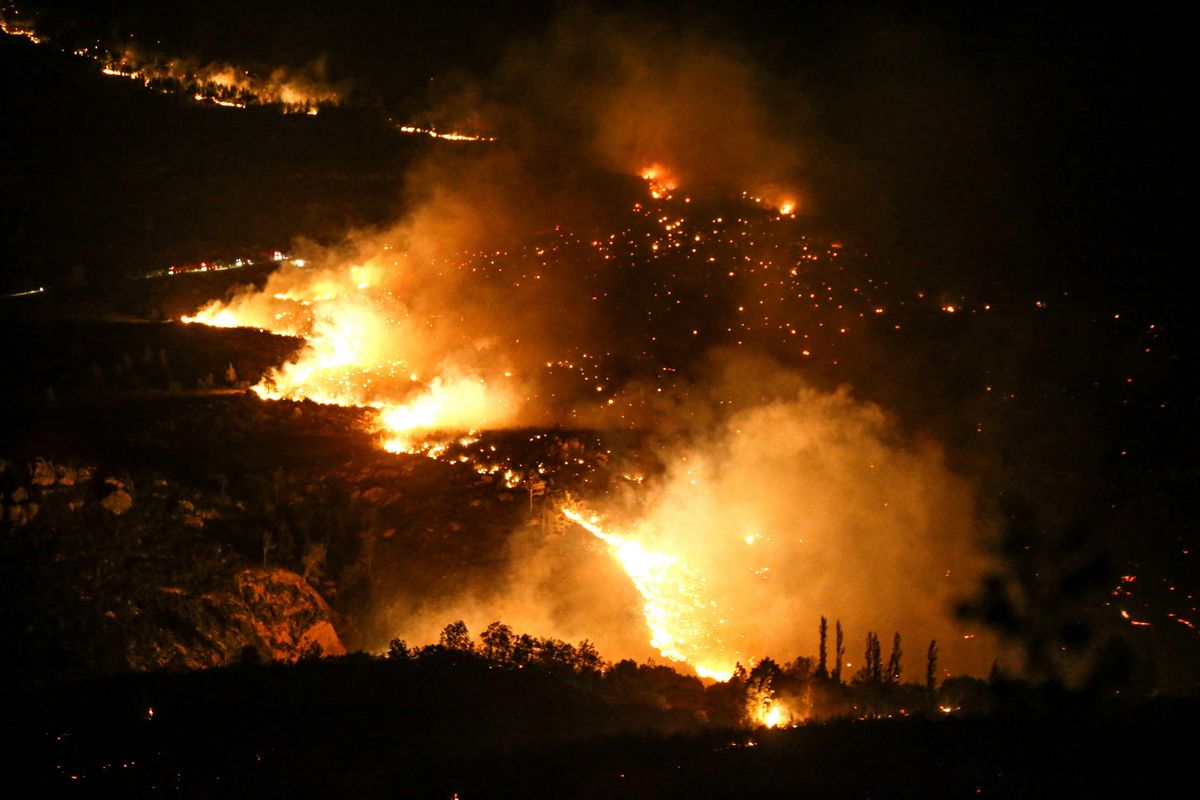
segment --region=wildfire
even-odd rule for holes
[[[794,722],[794,715],[776,696],[765,694],[760,697],[752,697],[749,703],[749,717],[753,723],[769,728],[774,728],[788,726]]]
[[[68,51],[73,55],[99,64],[101,74],[133,81],[158,92],[190,96],[194,101],[228,108],[245,109],[252,106],[273,107],[287,114],[318,115],[321,107],[340,105],[343,101],[343,90],[325,81],[323,65],[320,61],[299,70],[276,68],[265,74],[259,74],[238,65],[223,63],[202,63],[195,60],[146,54],[132,47],[117,52],[95,45]],[[458,142],[495,142],[495,137],[398,123],[388,119],[402,133]],[[49,40],[38,35],[31,24],[0,15],[0,33],[26,39],[36,44],[47,44]]]
[[[492,142],[496,141],[495,137],[457,132],[447,132],[439,131],[433,128],[426,128],[408,124],[404,125],[397,125],[397,129],[402,133],[428,136],[433,138],[451,141],[474,142]]]
[[[795,217],[799,204],[791,190],[774,187],[769,187],[757,193],[742,190],[741,197],[748,202],[759,206],[776,209],[780,217]],[[637,173],[646,183],[651,197],[655,200],[672,200],[675,192],[679,187],[678,181],[672,172],[660,163],[656,162]],[[683,202],[690,203],[692,198],[686,197]]]
[[[32,26],[18,20],[9,20],[0,15],[0,33],[13,36],[24,38],[35,44],[41,44],[44,40],[38,36]]]
[[[798,206],[797,200],[789,194],[789,190],[783,190],[773,187],[769,187],[760,192],[743,191],[741,195],[744,200],[758,205],[776,209],[781,217],[792,216],[796,213]]]
[[[643,170],[641,174],[642,179],[646,181],[652,198],[657,199],[670,199],[677,186],[676,182],[667,169],[660,164],[656,163]]]
[[[214,327],[229,328],[246,327],[233,312],[228,309],[222,308],[206,307],[193,316],[185,315],[180,319],[186,323],[199,323]]]
[[[414,432],[435,430],[468,428],[477,424],[485,427],[501,421],[495,407],[496,393],[482,379],[463,377],[445,379],[439,376],[433,379],[425,390],[414,399],[404,404],[383,403],[379,405],[381,423],[386,433],[384,447],[390,452],[412,452],[421,445],[415,441]]]
[[[99,65],[101,74],[135,81],[156,91],[189,95],[196,101],[240,109],[253,105],[277,107],[285,113],[317,114],[319,105],[341,103],[341,92],[321,78],[321,64],[301,70],[275,69],[268,74],[262,75],[232,64],[220,63],[202,63],[192,60],[143,54],[131,46],[117,53],[96,44],[68,51],[74,56],[87,59]],[[22,21],[0,18],[0,33],[25,38],[36,44],[48,44],[48,39],[38,35],[33,26]]]
[[[690,664],[699,676],[721,681],[729,680],[733,673],[731,659],[709,651],[720,648],[709,628],[716,606],[714,601],[706,601],[702,595],[705,583],[703,576],[675,557],[668,554],[648,549],[635,539],[605,531],[597,523],[597,518],[585,516],[571,507],[565,506],[560,509],[565,517],[579,525],[607,545],[609,551],[625,570],[644,600],[643,613],[651,633],[651,643],[665,658]]]
[[[147,87],[167,92],[190,93],[195,101],[242,109],[252,105],[276,106],[286,113],[317,114],[319,105],[340,103],[340,92],[317,78],[280,68],[265,76],[257,75],[246,69],[231,64],[200,64],[182,60],[142,56],[136,50],[129,49],[117,55],[98,50],[79,53],[100,62],[102,74],[139,81]]]
[[[263,291],[229,301],[214,301],[181,321],[220,327],[249,327],[304,339],[307,345],[297,358],[272,371],[251,389],[265,400],[309,400],[320,403],[377,409],[382,446],[391,452],[413,452],[420,447],[415,433],[436,430],[469,430],[503,424],[516,407],[517,397],[507,386],[445,363],[426,380],[414,368],[413,362],[419,355],[417,327],[409,320],[404,304],[389,292],[376,288],[378,269],[367,263],[340,272],[306,273],[300,279],[294,270],[301,262],[290,258]]]

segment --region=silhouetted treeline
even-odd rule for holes
[[[1194,703],[1099,708],[1074,696],[1004,680],[955,679],[939,687],[939,702],[956,704],[957,712],[844,720],[772,731],[746,726],[747,702],[768,693],[787,702],[803,687],[847,700],[860,697],[866,684],[837,685],[814,674],[814,658],[781,666],[767,658],[725,683],[705,684],[663,665],[599,662],[588,647],[519,634],[498,623],[474,639],[461,623],[451,623],[438,643],[414,649],[397,640],[386,655],[353,654],[322,659],[314,650],[295,664],[252,664],[196,672],[129,675],[54,687],[17,696],[4,723],[20,767],[9,778],[45,797],[75,791],[104,796],[139,796],[168,787],[181,796],[326,796],[338,789],[362,797],[539,796],[603,797],[884,796],[1045,796],[1133,796],[1171,781],[1184,767]],[[967,714],[1001,703],[1011,711],[997,714]]]
[[[1128,699],[1109,689],[1070,692],[1057,684],[1036,685],[1008,675],[996,667],[987,680],[966,675],[937,680],[937,642],[929,642],[921,682],[902,680],[901,636],[897,632],[886,664],[881,660],[878,637],[874,632],[866,634],[868,661],[848,683],[820,672],[820,659],[804,656],[782,663],[766,656],[749,667],[738,664],[730,680],[723,682],[701,681],[683,665],[638,664],[628,659],[610,664],[587,639],[577,644],[517,632],[502,622],[492,622],[476,639],[460,619],[445,626],[437,643],[415,648],[400,639],[393,639],[383,659],[403,669],[479,669],[539,673],[556,680],[567,679],[614,702],[657,708],[682,729],[748,726],[784,727],[837,718],[932,717],[988,714],[996,712],[1026,713],[1055,710],[1065,704],[1082,707]]]

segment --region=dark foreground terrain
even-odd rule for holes
[[[972,718],[959,715],[838,721],[783,730],[746,730],[703,725],[674,705],[688,692],[719,708],[721,688],[659,680],[653,692],[653,668],[620,666],[604,674],[536,666],[514,669],[444,650],[416,659],[376,659],[361,655],[284,665],[250,666],[193,673],[137,675],[81,684],[5,702],[14,712],[3,727],[18,749],[20,767],[7,775],[10,785],[27,785],[35,796],[315,797],[343,793],[358,797],[913,797],[1168,797],[1185,785],[1195,747],[1195,702],[1160,701],[1129,708],[1100,708],[1077,696],[1043,694],[1035,707],[1019,713]]]

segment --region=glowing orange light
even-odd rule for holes
[[[561,512],[568,518],[605,543],[610,552],[627,573],[644,600],[643,614],[651,633],[651,644],[666,658],[691,665],[699,676],[726,682],[732,675],[736,659],[719,654],[720,647],[715,647],[707,625],[713,603],[702,598],[703,577],[674,556],[646,548],[632,537],[611,533],[600,527],[595,517],[586,517],[574,508],[563,506]]]
[[[677,187],[676,182],[667,169],[660,164],[654,163],[641,171],[641,178],[647,182],[652,199],[670,199],[672,193]]]

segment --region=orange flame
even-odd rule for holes
[[[675,179],[665,167],[658,163],[654,163],[641,171],[641,178],[647,182],[652,199],[670,199],[672,192],[678,187]]]
[[[466,430],[503,425],[515,412],[519,401],[509,381],[488,381],[447,361],[439,364],[436,372],[424,380],[413,367],[419,350],[417,328],[408,320],[405,306],[389,292],[374,289],[379,280],[379,268],[369,263],[337,271],[305,273],[299,278],[285,269],[300,262],[291,259],[263,291],[237,297],[229,302],[214,301],[181,321],[221,327],[250,327],[304,339],[307,345],[296,359],[272,371],[252,390],[264,399],[311,400],[320,403],[377,409],[382,445],[391,452],[411,452],[418,446],[413,434],[420,431]]]
[[[674,556],[648,549],[633,538],[608,532],[600,528],[597,517],[587,517],[571,507],[564,506],[560,510],[566,518],[574,522],[605,543],[613,557],[620,563],[644,599],[643,613],[651,634],[651,644],[666,658],[691,665],[698,675],[720,681],[728,680],[732,676],[735,660],[724,653],[719,639],[709,627],[716,603],[703,597],[704,577]]]
[[[761,696],[751,698],[748,709],[750,720],[755,724],[770,728],[784,727],[792,725],[796,717],[780,699],[768,692],[764,692]]]

